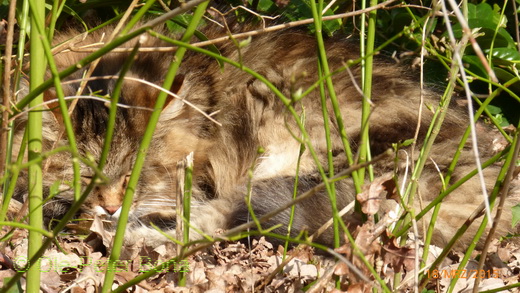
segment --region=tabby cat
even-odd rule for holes
[[[203,54],[187,51],[171,90],[179,96],[169,99],[161,114],[134,197],[126,239],[130,243],[140,239],[153,246],[168,240],[150,226],[151,222],[173,236],[175,229],[176,165],[190,153],[194,152],[193,190],[191,226],[211,235],[218,229],[227,229],[250,220],[245,202],[248,186],[252,186],[251,203],[256,216],[262,216],[292,199],[296,173],[299,169],[297,190],[300,194],[322,182],[309,146],[300,155],[302,134],[286,106],[263,82],[240,69],[226,64],[222,69],[216,60]],[[243,64],[265,77],[290,101],[298,115],[304,114],[303,122],[316,157],[325,170],[329,170],[325,122],[330,128],[330,148],[336,173],[349,167],[340,133],[345,132],[355,154],[360,145],[362,95],[356,86],[360,84],[360,68],[357,64],[332,76],[345,129],[340,129],[331,101],[327,99],[325,120],[318,86],[301,100],[294,102],[300,89],[306,90],[318,80],[317,47],[314,37],[300,30],[288,29],[283,31],[254,36],[249,44],[240,49],[231,41],[216,44],[221,55]],[[96,186],[85,202],[81,212],[92,216],[99,215],[115,222],[119,215],[123,197],[139,146],[159,90],[135,79],[161,85],[174,53],[142,49],[135,59],[124,83],[119,103],[131,107],[118,107],[114,135],[104,173],[110,181]],[[412,70],[398,65],[393,61],[378,57],[374,62],[372,105],[369,127],[371,156],[383,153],[394,144],[413,138],[417,129],[421,90]],[[448,112],[420,181],[418,193],[425,204],[438,195],[442,185],[438,171],[445,173],[469,120],[465,109],[453,106]],[[106,102],[81,96],[77,101],[71,116],[80,155],[99,161],[106,131],[109,111]],[[440,244],[448,240],[469,215],[481,202],[481,191],[477,179],[472,179],[453,192],[445,201],[436,227],[434,242]],[[46,219],[59,219],[71,206],[73,194],[70,184],[73,174],[70,153],[62,152],[48,158],[44,163],[44,190],[48,195],[53,184],[59,183],[59,192],[43,207]],[[129,52],[113,52],[102,57],[86,87],[85,95],[110,96]],[[294,237],[303,229],[314,232],[331,217],[330,202],[326,192],[322,191],[297,205],[292,231]],[[337,37],[326,40],[328,61],[332,71],[344,68],[347,61],[359,58],[359,49],[354,42]],[[102,41],[102,34],[113,29],[92,32],[82,40],[71,43],[72,50],[64,50],[54,56],[59,70],[74,64],[89,54],[77,49]],[[44,116],[44,145],[46,151],[68,143],[58,111],[47,111]],[[420,147],[442,94],[427,88],[423,93],[424,100],[417,143]],[[399,152],[399,167],[389,158],[375,166],[375,175],[389,174],[397,168],[402,179],[410,149]],[[338,208],[342,208],[354,200],[356,193],[350,178],[336,182]],[[453,178],[453,183],[476,167],[470,145],[464,148]],[[492,136],[486,126],[478,125],[480,156],[489,159]],[[87,66],[66,79],[63,85],[66,96],[75,96]],[[284,224],[274,231],[284,235],[289,217],[288,209],[267,221],[266,227]],[[142,48],[172,46],[148,35],[140,39]],[[210,24],[203,32],[210,38],[226,35],[226,29]],[[488,188],[495,182],[499,167],[493,166],[485,170]],[[91,181],[94,171],[82,164],[81,174],[84,186]],[[17,198],[22,199],[27,195],[26,178],[18,181]],[[74,30],[56,36],[58,44],[80,34]],[[317,240],[330,246],[333,238],[330,229]],[[17,120],[17,140],[19,144],[25,117]],[[52,89],[44,93],[47,101],[56,97]],[[243,25],[230,25],[232,31],[245,31]],[[507,210],[502,230],[506,230],[510,214]],[[352,224],[357,217],[347,214],[345,221]],[[130,49],[134,41],[122,46]]]

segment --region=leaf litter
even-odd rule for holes
[[[130,247],[125,247],[120,261],[112,267],[117,271],[112,289],[129,281],[159,264],[164,264],[164,270],[152,277],[129,288],[128,292],[334,292],[368,292],[381,287],[348,243],[334,250],[342,257],[340,261],[316,252],[313,248],[299,246],[287,251],[285,263],[283,247],[277,247],[263,238],[251,240],[250,245],[240,242],[215,242],[210,248],[198,252],[177,263],[172,263],[171,259],[177,254],[174,243],[146,248],[140,240]],[[109,257],[108,253],[113,234],[104,229],[101,219],[93,219],[90,228],[90,234],[86,237],[81,237],[74,233],[60,235],[39,262],[41,273],[41,292],[98,292],[102,285]],[[412,292],[414,288],[415,260],[416,251],[413,243],[402,246],[386,232],[388,226],[395,221],[389,214],[382,214],[378,223],[373,220],[373,215],[380,212],[380,205],[395,198],[395,186],[391,177],[385,176],[368,185],[357,197],[370,219],[356,229],[353,236],[357,246],[388,287],[395,288],[394,279],[397,273],[402,273],[401,282],[396,290],[400,292]],[[496,241],[491,247],[485,270],[496,274],[481,280],[478,290],[488,290],[519,282],[520,264],[520,250],[517,243]],[[14,230],[11,237],[0,253],[0,286],[18,270],[24,270],[27,260],[27,230]],[[455,250],[444,261],[437,273],[455,272],[465,252]],[[433,277],[426,287],[435,292],[446,292],[452,277]],[[453,292],[471,292],[474,282],[472,276],[459,279]],[[430,245],[428,263],[432,263],[443,249]],[[179,286],[180,271],[184,271],[187,277],[184,286]],[[466,267],[467,271],[475,270],[476,262],[471,260]],[[19,285],[24,291],[26,281],[22,278]],[[84,227],[71,226],[70,229],[84,230]],[[8,227],[4,226],[3,235],[9,232]],[[421,247],[418,255],[423,255]],[[477,251],[473,257],[479,256]]]

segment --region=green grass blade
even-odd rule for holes
[[[29,230],[29,237],[28,258],[35,256],[42,243],[42,234],[37,230],[43,228],[43,211],[42,207],[43,195],[43,181],[41,164],[33,164],[29,166],[29,177],[28,181],[29,193],[28,197],[29,203],[29,223],[34,229]],[[40,1],[35,0],[29,2],[31,9],[31,25],[30,60],[31,64],[30,73],[30,89],[33,90],[44,81],[44,77],[46,65],[44,50],[41,45],[41,40],[46,37],[36,29],[39,25],[42,29],[42,24],[37,22],[38,17],[43,18],[45,11],[44,3]],[[28,159],[34,159],[40,157],[42,150],[42,108],[43,96],[41,93],[30,102],[31,107],[36,108],[28,113]],[[40,268],[34,264],[28,269],[26,291],[30,293],[39,292],[40,286]]]

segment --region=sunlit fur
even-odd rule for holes
[[[227,64],[222,69],[214,59],[188,51],[180,68],[173,91],[222,124],[218,125],[178,99],[171,99],[162,112],[134,197],[127,237],[129,244],[143,238],[147,244],[156,245],[167,240],[148,225],[150,220],[174,236],[175,223],[176,164],[194,151],[194,171],[191,225],[211,235],[219,228],[228,228],[249,220],[244,200],[249,180],[248,171],[252,169],[252,204],[258,216],[275,209],[292,198],[301,135],[292,117],[278,97],[263,83],[241,70]],[[420,85],[412,76],[418,73],[383,58],[376,58],[373,72],[372,112],[370,118],[370,146],[373,157],[384,151],[394,143],[413,138],[416,130],[420,100]],[[244,65],[264,76],[287,97],[314,84],[318,78],[315,37],[299,30],[287,30],[253,37],[250,44],[240,49]],[[116,218],[139,145],[151,112],[147,110],[118,108],[113,141],[104,172],[111,182],[96,187],[83,206],[82,213],[103,214],[109,219]],[[433,161],[443,173],[449,164],[468,122],[466,110],[453,106],[447,113],[443,127],[437,138],[420,181],[419,193],[424,203],[439,195],[441,183]],[[98,160],[104,139],[109,108],[102,102],[85,98],[78,101],[71,116],[80,154]],[[477,180],[472,179],[452,193],[443,204],[436,227],[434,242],[440,244],[446,241],[481,202],[481,191]],[[360,66],[350,67],[354,81],[345,70],[332,76],[346,131],[354,153],[358,150],[361,124],[361,106],[363,98],[353,83],[360,83]],[[53,183],[60,182],[62,191],[44,206],[45,215],[48,219],[61,217],[68,209],[73,196],[70,184],[72,177],[72,165],[69,153],[61,153],[44,160],[44,184],[47,195]],[[304,124],[319,161],[327,169],[327,147],[319,90],[315,90],[293,106],[299,114],[305,113]],[[330,218],[329,197],[323,192],[298,205],[292,231],[295,235],[305,226],[311,233]],[[139,53],[127,75],[161,85],[174,52]],[[126,80],[119,103],[152,109],[159,91],[142,83]],[[358,59],[359,50],[355,43],[340,37],[326,40],[328,60],[331,70],[340,69],[349,60]],[[44,138],[46,151],[68,143],[57,111],[44,114]],[[331,130],[331,148],[336,172],[348,167],[330,99],[325,106],[329,114],[326,118]],[[298,191],[303,192],[321,182],[315,163],[308,149],[301,155]],[[93,76],[118,75],[129,53],[110,53],[101,58]],[[441,93],[426,89],[418,141],[420,147],[433,115],[428,107],[437,108]],[[100,79],[88,82],[84,95],[111,95],[116,79]],[[336,183],[339,208],[354,200],[355,191],[349,178]],[[468,145],[463,151],[452,181],[459,179],[475,167],[472,153]],[[55,55],[55,62],[60,69],[71,66],[88,54],[79,52],[61,52]],[[491,157],[491,133],[486,127],[478,126],[480,152],[483,158]],[[216,44],[221,54],[233,60],[239,60],[238,50],[231,41]],[[102,32],[98,31],[73,44],[75,48],[101,41]],[[395,170],[394,160],[389,159],[375,166],[376,176]],[[500,167],[492,166],[485,171],[489,189],[494,183]],[[290,214],[286,211],[271,219],[266,225],[286,224]],[[140,47],[169,46],[148,35]],[[22,177],[18,183],[17,198],[27,195],[26,177]],[[203,31],[210,37],[225,35],[225,30],[211,26]],[[64,84],[65,95],[75,96],[79,82]],[[62,42],[79,34],[76,30],[57,35],[56,42]],[[403,173],[408,151],[399,153],[399,172]],[[93,172],[82,164],[83,187]],[[17,124],[17,142],[21,137],[24,122],[22,117]],[[328,232],[318,240],[329,245],[333,236]],[[501,232],[507,231],[510,214],[507,209]],[[66,79],[81,79],[88,66]],[[55,98],[54,90],[48,90],[45,99]],[[347,216],[344,221],[354,221],[352,216]],[[236,24],[232,29],[245,30]],[[284,233],[285,228],[278,228],[277,232]],[[260,147],[265,151],[261,154],[257,153]],[[135,41],[124,46],[131,48]]]

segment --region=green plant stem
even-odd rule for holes
[[[293,201],[297,197],[298,193],[298,186],[300,178],[299,179],[300,172],[301,158],[305,150],[305,145],[301,142],[296,166],[294,183],[293,192]],[[295,211],[295,205],[291,206],[289,221],[287,228],[287,237],[290,237],[294,221]],[[282,259],[285,260],[287,253],[289,249],[289,241],[285,241],[284,248]],[[305,124],[305,109],[302,110],[301,120],[302,124]],[[329,121],[325,119],[326,123]]]
[[[115,127],[117,108],[122,88],[124,81],[124,77],[130,68],[137,53],[139,48],[139,42],[137,42],[132,51],[127,58],[122,68],[119,73],[119,77],[117,80],[112,93],[110,101],[110,108],[108,120],[107,124],[106,129],[105,139],[101,155],[100,155],[98,168],[102,171],[106,162],[111,147],[113,135]]]
[[[489,205],[491,210],[494,206],[494,203],[497,197],[500,195],[493,224],[486,237],[483,247],[482,253],[478,264],[477,271],[481,271],[487,258],[488,250],[490,246],[491,242],[494,238],[496,230],[500,224],[500,219],[505,207],[504,206],[508,196],[508,191],[510,190],[511,182],[517,168],[516,162],[519,157],[520,148],[519,139],[519,134],[518,129],[520,125],[517,125],[510,151],[506,159],[499,175],[496,181],[497,183],[490,198],[490,202]],[[473,240],[474,243],[477,243],[479,239],[483,236],[487,225],[487,220],[486,223],[481,223],[480,229],[484,230],[480,234],[476,234]],[[473,292],[478,292],[480,280],[475,279]],[[471,257],[471,253],[467,251],[465,257]]]
[[[186,158],[186,163],[184,183],[183,206],[183,210],[184,228],[185,226],[183,238],[184,243],[189,243],[189,231],[190,231],[189,227],[191,211],[191,202],[192,190],[193,168],[193,153],[189,153],[191,154]]]
[[[324,84],[320,83],[319,87],[319,91],[321,100],[322,108],[322,114],[324,123],[324,127],[326,142],[327,151],[328,169],[328,178],[332,178],[334,175],[334,161],[332,149],[331,133],[330,129],[329,120],[329,116],[327,108],[327,98]],[[341,236],[339,229],[339,225],[338,223],[342,220],[335,216],[333,208],[333,226],[335,245],[339,245]],[[336,206],[336,210],[337,212],[336,197],[336,191],[334,182],[330,182],[330,191],[329,195],[332,207]],[[319,75],[320,79],[323,75],[322,63],[318,61],[318,70]]]
[[[36,255],[42,244],[42,235],[39,231],[43,226],[43,211],[42,207],[43,197],[43,180],[41,163],[36,163],[29,166],[28,190],[29,210],[29,224],[34,228],[29,230],[28,259]],[[37,22],[38,17],[43,18],[45,11],[44,2],[34,0],[29,2],[31,9],[31,25],[30,60],[31,64],[30,71],[30,89],[33,90],[44,81],[46,63],[44,51],[41,45],[41,41],[45,38],[45,34],[41,34],[36,28],[42,24]],[[28,156],[29,160],[39,158],[42,151],[42,109],[43,96],[41,93],[30,102],[30,106],[35,108],[28,115]],[[33,265],[28,268],[27,275],[26,291],[30,293],[39,292],[40,282],[40,267]]]
[[[300,195],[294,200],[281,206],[278,211],[273,211],[263,216],[258,219],[259,222],[264,222],[271,218],[280,210],[286,209],[314,195],[319,191],[327,187],[326,183],[322,183]],[[114,293],[124,292],[124,290],[152,276],[164,268],[159,266],[138,276],[114,290]],[[338,179],[351,174],[360,167],[375,163],[392,155],[392,152],[388,151],[375,157],[373,161],[359,164],[342,171],[335,176],[331,181],[338,180]],[[298,239],[294,239],[289,237],[276,234],[261,234],[271,237],[299,244],[305,244],[327,252],[329,248],[316,243]],[[216,239],[214,241],[223,240],[228,240],[235,235],[239,234],[240,232],[258,225],[254,222],[248,222],[232,229],[227,232],[225,237]],[[186,252],[183,256],[191,255],[196,252],[210,247],[213,243],[213,240],[208,243],[207,240],[197,240],[185,245],[197,245],[196,247]],[[356,253],[372,272],[374,271],[368,263],[368,262],[360,252],[351,236],[347,233],[355,253]],[[386,293],[390,291],[384,282],[380,278],[376,273],[374,276]],[[259,231],[250,231],[251,235],[255,235]],[[174,261],[181,259],[177,257],[173,259]],[[230,62],[224,58],[222,60],[226,62]]]
[[[147,0],[145,4],[146,5],[143,5],[131,19],[121,32],[122,33],[119,34],[124,35],[130,31],[132,27],[133,27],[141,20],[144,15],[152,6],[155,2],[157,0]]]
[[[455,154],[453,157],[453,160],[447,170],[445,178],[445,182],[450,182],[450,180],[462,151],[470,134],[470,126],[468,126],[465,132],[462,137]],[[480,102],[478,99],[476,100],[480,105],[479,109],[475,112],[474,116],[475,122],[482,114],[486,108],[497,95],[501,92],[501,88],[497,88],[484,102]],[[504,134],[502,129],[502,133],[509,142],[512,143],[511,139],[508,134]],[[504,86],[507,86],[515,82],[508,81],[510,82],[505,83]]]
[[[375,42],[376,23],[377,15],[377,10],[369,12],[368,25],[368,29],[365,52],[363,52],[362,58],[364,58],[364,62],[362,63],[363,69],[363,74],[362,87],[363,91],[362,112],[360,140],[359,153],[359,162],[363,162],[370,160],[369,121],[371,106],[372,83],[373,77],[373,61]],[[359,177],[359,182],[364,182],[365,170],[360,168],[357,173]],[[368,167],[370,180],[373,180],[373,174],[371,166]],[[370,6],[374,6],[377,5],[377,0],[370,0]]]
[[[498,195],[503,188],[502,184],[508,172],[509,166],[514,165],[515,158],[514,155],[514,149],[511,147],[507,154],[506,159],[496,180],[496,183],[489,198],[489,204],[491,209],[492,209]],[[458,267],[458,269],[462,269],[466,267],[466,265],[469,260],[474,249],[486,230],[489,219],[486,213],[472,241]],[[443,250],[431,266],[431,269],[435,269],[443,260],[447,255],[455,242],[467,229],[472,222],[466,221],[464,225],[458,230],[456,234],[447,246]],[[450,282],[448,292],[453,292],[458,278],[453,278]],[[518,143],[518,135],[516,135],[513,146]],[[423,284],[426,284],[428,278],[424,278]],[[485,258],[485,255],[481,256]]]
[[[354,164],[353,156],[342,119],[342,117],[338,101],[330,75],[330,69],[329,69],[325,46],[322,34],[322,19],[321,10],[317,9],[315,1],[310,1],[310,4],[315,26],[315,35],[317,43],[319,57],[318,62],[319,67],[323,70],[323,74],[328,77],[325,80],[336,119],[338,127],[349,163]],[[327,183],[327,192],[330,198],[333,221],[334,239],[334,247],[339,247],[340,243],[339,223],[341,220],[338,216],[338,212],[336,196],[334,184],[327,181],[323,181]],[[354,173],[353,176],[356,188],[359,193],[360,185],[355,183],[359,182]],[[319,7],[323,8],[323,0],[319,0]],[[329,177],[326,177],[322,174],[324,180]]]
[[[151,116],[140,145],[132,173],[129,180],[127,188],[125,192],[123,204],[121,208],[121,214],[119,218],[117,230],[115,235],[111,254],[110,253],[109,264],[115,263],[119,258],[124,238],[124,234],[128,220],[128,215],[133,201],[133,197],[144,162],[148,148],[151,142],[155,128],[167,98],[167,93],[161,91],[157,98],[154,110]],[[175,54],[174,60],[167,72],[163,86],[165,88],[171,88],[177,71],[187,48],[179,48]],[[209,2],[203,2],[197,6],[192,20],[181,41],[186,43],[190,39],[204,13]],[[106,271],[102,292],[106,293],[111,290],[116,271],[109,265]]]
[[[37,165],[47,158],[60,152],[64,152],[65,151],[70,152],[70,147],[66,146],[62,146],[51,150],[47,152],[42,153],[40,157],[34,159],[22,164],[11,165],[8,169],[12,172],[18,172],[23,169],[27,168],[31,165],[36,163]],[[78,157],[77,159],[90,168],[94,171],[95,175],[99,178],[104,182],[108,181],[107,180],[106,176],[101,172],[95,163],[83,157]],[[6,178],[2,178],[3,181]]]
[[[205,0],[194,0],[185,4],[184,6],[171,11],[161,17],[133,32],[123,37],[119,38],[108,44],[104,47],[83,59],[61,72],[59,76],[61,79],[71,74],[107,53],[111,50],[131,39],[141,34],[154,25],[157,25],[165,21],[170,17],[184,12],[192,8]],[[82,204],[94,187],[96,180],[100,175],[96,173],[91,182],[85,189],[79,200],[75,201],[69,210],[57,224],[52,233],[55,235],[64,229],[69,220],[73,217],[80,208]],[[52,85],[53,80],[48,80],[33,90],[14,107],[12,116],[16,115],[36,97]],[[47,247],[53,242],[53,238],[47,238],[35,255],[29,261],[32,263],[36,262],[44,253]],[[6,292],[17,283],[24,273],[18,271],[3,287],[0,292]],[[24,19],[22,19],[21,26],[22,31],[26,27]],[[24,6],[23,12],[27,14],[28,8]],[[24,4],[29,2],[25,0]]]
[[[27,225],[22,223],[5,221],[0,221],[0,226],[6,226],[13,227],[21,229],[23,229],[37,233],[38,235],[42,235],[46,237],[54,237],[54,234],[40,227],[38,227],[31,225]]]
[[[193,151],[184,160],[185,164],[184,181],[184,194],[179,195],[183,197],[183,205],[182,209],[183,221],[183,243],[188,243],[190,238],[190,226],[191,204],[192,193],[193,165]],[[179,272],[179,286],[186,286],[186,275],[184,271]],[[180,256],[183,256],[185,248],[183,246]]]
[[[94,187],[95,183],[96,176],[94,176],[92,181],[86,188],[81,197],[78,201],[75,201],[68,211],[57,224],[53,230],[51,235],[56,235],[64,229],[70,219],[74,216],[81,206],[87,197]],[[44,253],[49,245],[54,241],[53,237],[46,239],[35,254],[29,259],[29,263],[36,263],[38,260]],[[0,289],[0,293],[10,292],[9,289],[17,283],[19,279],[23,276],[24,272],[18,272]]]
[[[316,82],[307,89],[300,95],[293,100],[297,102],[312,92],[321,84],[328,78],[334,76],[332,75],[338,74],[344,71],[354,65],[361,64],[367,56],[374,55],[381,50],[403,35],[402,31],[401,33],[397,34],[376,48],[371,54],[367,54],[364,58],[359,58],[355,60],[348,60],[344,66],[339,68],[332,72],[328,75],[321,76]]]
[[[59,77],[59,72],[55,63],[54,62],[51,49],[49,42],[46,38],[42,38],[41,41],[44,53],[47,59],[56,91],[56,96],[57,96],[62,118],[73,158],[72,162],[73,168],[73,177],[74,199],[77,200],[81,197],[81,181],[80,166],[77,158],[79,157],[77,147],[74,131],[71,120],[68,113],[68,108],[64,98],[63,88],[61,86],[61,81]],[[43,36],[45,35],[44,24],[43,19],[36,14],[33,14],[33,20],[40,25],[31,27],[37,28],[39,34]],[[31,11],[33,10],[31,5]]]
[[[19,176],[20,170],[16,168],[16,170],[9,172],[6,171],[3,180],[1,182],[5,180],[6,183],[9,178],[9,183],[7,189],[3,194],[2,201],[2,205],[0,215],[0,221],[4,221],[8,211],[10,200],[11,200],[15,190],[17,180]],[[16,162],[16,165],[19,166],[22,162],[24,158],[24,154],[26,150],[27,142],[27,128],[21,141],[20,148]],[[8,179],[9,174],[8,173],[12,173]]]
[[[445,91],[441,99],[439,106],[436,110],[425,138],[425,142],[421,150],[414,170],[410,180],[411,182],[406,191],[404,197],[409,206],[413,206],[414,198],[418,188],[420,176],[429,157],[429,153],[440,130],[448,109],[449,104],[454,91],[457,74],[459,70],[459,66],[457,62],[453,62],[450,72],[451,78]],[[459,44],[461,49],[467,43],[467,39],[464,38]],[[401,241],[405,241],[404,237]],[[411,222],[411,219],[406,220]],[[400,226],[399,223],[396,228]],[[395,232],[398,229],[394,229]]]
[[[65,5],[66,0],[54,0],[52,5],[51,8],[51,18],[49,23],[49,27],[46,35],[47,35],[49,40],[52,40],[55,32],[55,28],[56,22],[63,9]]]

